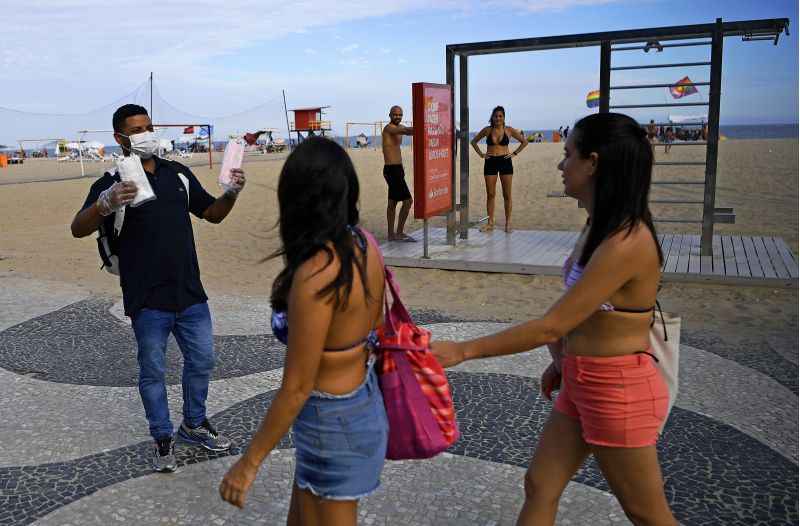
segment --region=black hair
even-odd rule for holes
[[[594,180],[593,206],[589,233],[579,261],[580,265],[586,265],[596,248],[609,236],[626,229],[628,236],[639,223],[644,223],[650,231],[656,244],[660,260],[663,264],[663,254],[659,243],[648,203],[654,157],[653,149],[647,138],[647,132],[631,117],[616,113],[598,113],[583,118],[575,124],[571,135],[578,153],[585,159],[595,152],[598,157]]]
[[[120,133],[124,130],[125,122],[128,117],[139,115],[148,115],[147,109],[142,106],[134,104],[127,104],[118,108],[113,114],[112,121],[113,128],[116,133]]]
[[[334,253],[341,263],[338,276],[317,293],[319,298],[333,296],[334,308],[346,305],[352,290],[355,264],[368,298],[366,271],[366,250],[357,258],[354,243],[356,235],[360,246],[367,246],[363,234],[355,227],[359,221],[358,201],[359,197],[359,182],[350,158],[341,146],[327,138],[316,136],[305,140],[289,155],[279,176],[278,189],[279,219],[278,223],[282,247],[267,258],[284,256],[285,266],[272,283],[271,308],[276,311],[287,310],[289,293],[295,273],[300,266],[320,251],[326,251],[328,258],[326,267],[334,261]]]
[[[505,117],[506,112],[503,106],[496,106],[492,111],[490,115],[489,124],[490,126],[493,125],[492,119],[495,113],[501,110]]]

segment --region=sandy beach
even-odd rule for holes
[[[0,275],[26,276],[74,284],[96,294],[120,296],[117,278],[100,270],[94,237],[73,240],[68,227],[104,163],[87,163],[86,170],[93,175],[81,178],[78,163],[60,163],[50,160],[28,160],[22,167],[14,166],[1,170],[0,175],[0,184],[0,205],[4,219],[0,259]],[[284,155],[252,156],[247,157],[248,185],[231,215],[220,226],[193,220],[203,281],[209,294],[230,294],[266,298],[280,262],[259,262],[277,247],[277,207],[275,190]],[[717,232],[753,235],[782,236],[796,254],[798,249],[798,140],[732,140],[720,142],[717,205],[733,207],[737,216],[735,225],[719,225]],[[543,313],[562,291],[558,278],[409,269],[398,269],[406,303],[417,308],[430,308],[463,316],[520,320]],[[738,333],[797,331],[797,290],[670,284],[661,294],[665,308],[683,313],[690,325],[709,326],[723,324]],[[577,230],[586,217],[572,200],[546,197],[549,192],[562,190],[557,164],[561,155],[561,144],[530,144],[515,162],[514,189],[514,225],[516,229]],[[382,157],[378,150],[350,150],[361,181],[362,224],[385,239],[385,183],[381,175]],[[471,218],[485,215],[482,162],[473,151],[471,159]],[[194,173],[212,194],[219,193],[215,181],[219,166],[200,165],[208,158],[197,153],[191,161]],[[656,167],[655,180],[687,180],[703,178],[702,167]],[[668,156],[658,147],[657,160],[703,160],[705,150],[698,146],[674,147]],[[700,217],[700,206],[653,206],[656,217]],[[656,187],[653,196],[702,198],[702,187]],[[659,232],[699,232],[696,225],[660,224]],[[411,150],[404,151],[404,159],[410,184],[412,169]],[[412,221],[407,230],[421,228],[421,221]],[[498,184],[498,211],[503,210]]]

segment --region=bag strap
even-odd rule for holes
[[[378,243],[374,235],[362,227],[358,227],[360,231],[375,248],[380,262],[384,269],[385,283],[389,293],[384,295],[385,319],[385,325],[389,326],[393,332],[397,330],[390,315],[392,311],[396,317],[405,322],[412,322],[411,316],[400,297],[399,287],[395,279],[393,271],[387,267]],[[392,297],[392,304],[390,306],[388,297],[390,293]]]
[[[663,311],[658,300],[656,300],[656,307],[661,319],[664,336],[664,341],[668,343],[668,335],[664,316]],[[650,325],[652,328],[656,321],[656,314],[654,309],[653,318]]]

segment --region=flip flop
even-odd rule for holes
[[[406,234],[403,234],[394,238],[396,241],[409,242],[416,242],[417,240],[410,236]]]
[[[490,232],[494,230],[494,225],[492,224],[484,224],[486,225],[482,225],[479,229],[480,232]]]

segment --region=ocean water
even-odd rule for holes
[[[793,124],[752,125],[736,125],[720,126],[720,133],[730,139],[761,139],[784,138],[798,138],[798,123]]]
[[[798,138],[799,126],[795,124],[736,125],[724,125],[720,127],[721,134],[728,139],[773,139]],[[527,135],[537,132],[543,132],[546,142],[550,142],[554,130],[526,130],[522,131]],[[114,152],[120,153],[120,149],[117,144],[105,146],[105,154],[109,155]],[[381,146],[381,136],[374,137],[368,136],[369,146]],[[226,141],[213,141],[215,149],[224,149]],[[345,138],[341,136],[335,136],[331,137],[344,146]],[[408,146],[411,142],[409,137],[404,137],[403,144]],[[54,149],[48,146],[48,155],[54,155]],[[350,136],[351,147],[355,142],[355,137]],[[470,132],[470,138],[474,137],[477,132]]]
[[[763,125],[724,125],[720,126],[720,131],[722,135],[728,139],[769,139],[798,138],[799,129],[797,124],[767,124]],[[523,132],[527,135],[538,132],[544,133],[545,142],[550,142],[554,131],[550,129],[524,129]],[[381,141],[380,137],[368,137],[370,145],[380,145]],[[334,137],[339,142],[344,144],[344,137]],[[474,137],[477,132],[470,132],[470,139]],[[355,137],[350,137],[351,146],[355,141]],[[404,144],[409,144],[408,138],[404,138]]]

